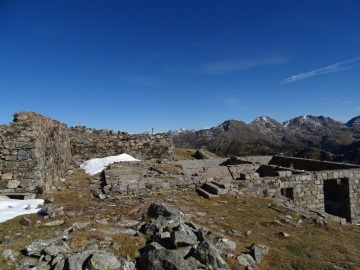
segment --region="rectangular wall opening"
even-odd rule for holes
[[[291,200],[294,200],[293,189],[294,188],[281,188],[280,193],[281,191],[281,195]]]
[[[346,178],[342,179],[332,179],[324,180],[324,186],[323,184],[324,194],[325,212],[329,214],[344,218],[349,222],[351,222],[350,199],[349,184],[349,180]]]

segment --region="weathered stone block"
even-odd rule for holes
[[[10,155],[6,155],[5,158],[6,161],[13,161],[17,160],[17,156]]]
[[[22,149],[18,151],[17,154],[17,159],[20,160],[26,160],[30,158],[30,156],[28,152],[24,150],[22,150]]]
[[[12,189],[13,189],[17,188],[20,184],[21,182],[17,180],[10,180],[9,182],[8,180],[7,187],[7,188]]]
[[[10,172],[6,173],[5,173],[1,175],[1,180],[11,180],[12,178],[12,173]]]

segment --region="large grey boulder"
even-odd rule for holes
[[[124,258],[123,257],[120,261],[120,263],[121,265],[119,270],[134,270],[135,268],[135,264],[132,262]]]
[[[157,234],[161,234],[163,231],[166,224],[165,224],[159,220],[153,220],[151,223],[143,225],[143,226],[140,230],[143,234],[150,238],[154,237]]]
[[[251,246],[250,250],[250,254],[258,264],[259,263],[263,260],[262,259],[263,255],[268,254],[268,247],[267,247],[263,245],[255,244],[255,243]]]
[[[187,263],[180,254],[172,250],[162,249],[158,249],[156,250],[152,250],[141,255],[141,256],[138,262],[138,269],[141,270],[192,270]]]
[[[156,242],[152,242],[148,244],[147,245],[138,251],[141,253],[145,253],[150,251],[152,250],[163,249],[165,248],[158,243]]]
[[[59,253],[66,254],[71,252],[71,248],[64,242],[63,242],[56,244],[48,246],[49,247],[44,248],[43,252],[46,254],[54,257],[58,255]]]
[[[73,255],[68,258],[68,262],[69,270],[78,270],[83,269],[85,263],[88,259],[95,251],[93,250],[85,250],[87,251],[80,252]]]
[[[118,269],[121,265],[121,264],[117,259],[114,254],[103,251],[98,251],[93,254],[88,262],[87,261],[86,269],[91,270],[104,270],[102,269],[110,270],[114,270]]]
[[[224,249],[228,250],[232,250],[232,251],[236,249],[236,244],[235,242],[230,240],[226,238],[222,238],[217,241],[215,246],[221,254]]]
[[[156,235],[161,234],[164,232],[171,232],[173,229],[181,224],[181,222],[180,218],[174,219],[169,219],[162,217],[164,216],[159,216],[157,219],[148,224],[144,224],[140,229],[140,232],[151,238],[155,236]]]
[[[246,254],[242,253],[236,258],[238,260],[239,264],[245,267],[247,268],[245,269],[252,269],[252,265],[253,267],[256,263],[252,256],[250,254]]]
[[[194,232],[197,236],[197,237],[200,242],[205,241],[209,242],[211,245],[213,242],[213,236],[212,232],[204,228],[198,226],[192,223],[187,223],[187,225],[192,226],[194,228]]]
[[[187,246],[194,245],[198,242],[197,237],[190,227],[185,224],[180,224],[179,226],[175,227],[171,233],[171,238],[175,247],[183,247]]]
[[[201,263],[203,264],[210,269],[230,269],[225,261],[223,260],[219,254],[218,250],[208,242],[206,241],[202,241],[197,247],[194,252],[192,256]]]
[[[45,240],[39,239],[33,242],[25,248],[27,255],[40,257],[42,255],[42,251],[48,247],[54,245],[59,245],[61,246],[63,242],[62,239],[62,237],[58,237],[54,238]]]
[[[148,209],[148,216],[152,217],[157,218],[160,216],[161,216],[168,219],[178,219],[185,215],[179,210],[164,204],[158,203],[152,203]]]

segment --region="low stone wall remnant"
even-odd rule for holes
[[[171,153],[172,145],[171,137],[167,134],[129,134],[125,132],[115,132],[107,130],[98,130],[81,127],[68,128],[67,125],[33,112],[20,112],[14,114],[14,119],[12,123],[0,126],[0,193],[41,192],[51,189],[53,182],[65,177],[72,164],[78,166],[82,162],[89,159],[126,153],[145,160],[155,158],[159,159],[169,157]]]
[[[126,132],[116,132],[109,130],[99,130],[82,127],[73,127],[69,129],[69,134],[71,143],[72,157],[73,162],[80,163],[86,160],[97,157],[102,157],[118,155],[122,153],[126,153],[142,160],[167,158],[170,155],[172,147],[172,143],[171,136],[167,134],[130,134]]]

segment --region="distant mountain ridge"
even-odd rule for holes
[[[307,115],[297,117],[281,123],[269,117],[263,116],[257,118],[252,122],[248,124],[239,120],[228,120],[216,127],[194,131],[182,129],[181,132],[168,132],[173,136],[173,140],[176,147],[199,148],[204,148],[221,156],[240,155],[284,153],[290,155],[295,155],[299,152],[306,156],[306,148],[311,149],[312,156],[320,152],[312,150],[316,148],[329,154],[322,153],[320,156],[335,159],[340,156],[344,157],[348,152],[358,148],[360,144],[360,116],[354,117],[346,123],[342,123],[328,117]],[[343,161],[349,162],[345,157]]]

